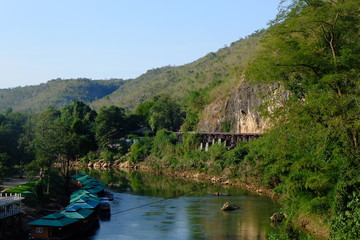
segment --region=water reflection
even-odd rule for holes
[[[90,171],[86,173],[106,183],[114,193],[115,199],[111,206],[111,218],[100,222],[100,227],[88,239],[98,240],[115,239],[227,239],[240,239],[244,240],[251,239],[267,239],[268,234],[277,231],[270,224],[269,217],[279,209],[279,204],[268,198],[259,196],[247,191],[235,188],[215,185],[181,181],[166,177],[156,176],[150,174],[117,172],[113,171]],[[227,212],[220,211],[221,207],[227,200],[241,207],[238,211]],[[223,192],[232,195],[222,197],[212,196],[216,192]]]

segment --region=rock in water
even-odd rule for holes
[[[225,193],[217,192],[211,195],[215,196],[231,196],[231,194]]]
[[[223,211],[231,211],[239,209],[241,207],[239,207],[235,205],[230,203],[231,202],[228,202],[224,203],[224,204],[221,209]]]

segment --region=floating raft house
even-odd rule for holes
[[[72,232],[76,231],[78,225],[76,224],[79,220],[75,218],[66,217],[64,214],[58,213],[55,213],[48,215],[29,223],[31,226],[31,235],[33,238],[48,239],[52,239],[50,238],[57,239],[55,238],[61,239],[70,237]]]
[[[103,204],[103,197],[101,202],[100,198],[105,196],[105,184],[83,173],[79,173],[71,176],[71,182],[82,189],[76,191],[71,194],[69,204],[62,213],[54,213],[43,217],[27,224],[31,225],[31,239],[66,239],[73,238],[73,236],[79,234],[88,229],[98,220],[98,212],[100,209],[100,205]]]

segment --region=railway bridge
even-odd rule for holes
[[[200,150],[204,150],[207,151],[210,145],[215,144],[215,143],[222,144],[225,146],[229,147],[230,149],[236,147],[239,141],[240,142],[248,142],[254,139],[258,138],[263,135],[259,133],[244,133],[212,132],[187,132],[190,134],[194,134],[200,137],[201,139]],[[178,142],[182,143],[182,138],[185,133],[181,132],[177,132],[176,134]]]

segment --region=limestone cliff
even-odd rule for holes
[[[204,110],[198,126],[198,131],[213,132],[222,132],[226,130],[238,133],[263,133],[268,125],[264,119],[260,115],[259,108],[264,99],[268,99],[280,93],[282,100],[288,96],[280,89],[278,84],[268,85],[255,85],[243,80],[235,89],[226,96],[208,105]]]

